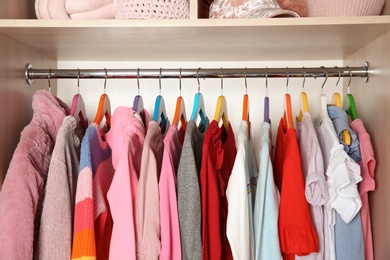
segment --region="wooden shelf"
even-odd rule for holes
[[[370,17],[298,18],[250,19],[229,19],[147,20],[91,20],[87,21],[37,20],[0,20],[0,32],[56,60],[81,60],[85,61],[104,60],[127,61],[222,61],[317,60],[341,60],[348,57],[372,41],[390,30],[390,16],[376,16]]]

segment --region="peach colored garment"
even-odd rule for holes
[[[178,213],[178,209],[176,191],[176,178],[182,147],[179,138],[179,131],[176,125],[171,125],[168,130],[164,140],[164,150],[162,162],[161,176],[159,181],[160,209],[161,233],[161,249],[160,260],[182,259],[181,252],[181,246]],[[183,134],[183,128],[180,128],[181,134]]]
[[[161,170],[162,161],[164,146],[163,140],[165,135],[161,134],[161,129],[156,121],[151,121],[146,135],[142,152],[141,166],[139,179],[137,196],[135,201],[136,209],[136,228],[137,250],[137,259],[142,260],[158,259],[160,254],[161,245],[160,240],[160,218],[159,195],[159,191],[158,182]],[[169,121],[168,123],[167,128],[169,127]]]

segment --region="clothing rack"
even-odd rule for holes
[[[26,80],[31,85],[34,79],[124,79],[139,79],[192,78],[202,79],[207,78],[280,78],[327,77],[362,77],[367,82],[370,73],[368,63],[366,62],[362,67],[320,67],[270,68],[208,68],[158,69],[69,69],[34,69],[32,65],[28,64],[25,72]]]

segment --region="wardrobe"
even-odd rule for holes
[[[83,95],[89,117],[93,117],[100,96],[103,92],[103,80],[80,79],[78,89],[76,80],[35,80],[30,86],[25,79],[25,67],[30,62],[36,69],[61,68],[141,68],[170,68],[287,67],[302,67],[363,66],[365,61],[369,61],[369,79],[367,83],[361,78],[352,78],[350,91],[354,96],[359,114],[371,136],[377,163],[375,174],[376,190],[370,193],[370,200],[375,258],[381,260],[390,258],[390,151],[390,36],[390,0],[386,1],[382,16],[364,17],[311,18],[291,18],[219,20],[200,19],[203,6],[201,2],[191,1],[191,20],[95,20],[91,21],[35,20],[33,0],[2,0],[0,4],[0,121],[0,187],[24,126],[28,124],[32,116],[31,100],[36,89],[51,87],[50,91],[70,105],[72,96],[79,91]],[[238,130],[242,109],[242,97],[247,91],[250,99],[250,110],[252,122],[252,131],[256,148],[263,111],[263,99],[266,93],[265,79],[249,78],[246,91],[243,79],[222,79],[200,79],[200,88],[205,98],[206,109],[211,119],[221,90],[227,99],[229,116],[234,128]],[[288,87],[286,78],[268,79],[271,115],[274,130],[273,135],[283,110],[283,95],[287,90],[292,97],[293,115],[297,115],[299,94],[302,88],[302,79],[289,78]],[[188,114],[192,107],[193,97],[198,87],[197,79],[183,79],[180,93],[178,79],[161,79],[161,94],[166,100],[168,114],[172,119],[176,98],[180,94],[184,97]],[[134,96],[138,93],[136,80],[125,80],[108,79],[106,90],[111,99],[112,111],[119,105],[131,106]],[[140,92],[149,111],[153,110],[154,101],[160,90],[158,80],[140,80]],[[311,112],[315,113],[318,95],[325,78],[306,79],[305,90],[308,94]],[[323,90],[327,94],[329,102],[338,78],[328,78]],[[349,78],[343,78],[337,90],[345,96],[349,82]]]

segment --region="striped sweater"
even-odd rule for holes
[[[102,134],[97,125],[93,124],[87,129],[81,145],[80,168],[77,185],[74,224],[74,232],[72,254],[72,259],[108,259],[110,242],[113,224],[106,195],[111,183],[114,172],[111,156],[111,150],[105,141],[101,138]]]

